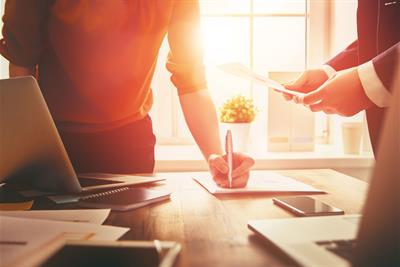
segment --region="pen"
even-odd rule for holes
[[[231,189],[232,185],[232,178],[233,160],[233,149],[232,134],[230,130],[228,130],[226,134],[225,143],[225,149],[227,157],[228,165],[228,178],[229,186]]]

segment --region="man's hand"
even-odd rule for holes
[[[244,154],[237,153],[233,153],[233,162],[232,183],[232,187],[235,188],[246,187],[249,177],[249,173],[251,168],[254,164],[254,160],[250,157]],[[227,178],[228,171],[228,167],[226,155],[222,156],[221,155],[211,154],[208,160],[210,171],[213,176],[214,181],[221,187],[229,187],[228,176]]]
[[[310,110],[314,112],[322,111],[328,114],[338,114],[342,116],[352,116],[363,110],[367,109],[373,105],[373,103],[367,96],[362,86],[356,67],[339,73],[335,77],[331,79],[316,90],[304,96],[303,99],[297,99],[297,102],[301,102],[305,105],[309,106]]]
[[[320,86],[328,80],[328,76],[324,70],[322,69],[311,69],[304,71],[294,82],[284,85],[287,89],[304,93],[308,93],[313,91],[320,87]],[[293,96],[288,94],[284,94],[285,99],[288,100],[292,100]],[[295,101],[299,100],[295,98],[294,101]]]

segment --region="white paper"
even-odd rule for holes
[[[83,223],[62,222],[36,219],[19,218],[4,216],[0,216],[0,263],[5,266],[21,257],[26,253],[42,246],[52,240],[61,236],[67,240],[99,240],[112,241],[116,240],[129,230],[129,228],[116,227],[112,226],[101,226],[93,224]]]
[[[0,217],[0,264],[6,266],[26,253],[44,245],[59,236],[60,232],[56,229],[50,228],[45,231],[43,229],[40,225],[34,224],[29,226],[29,221],[6,217]]]
[[[0,216],[5,216],[21,218],[39,219],[48,220],[71,222],[89,223],[101,225],[106,219],[110,213],[110,209],[83,209],[79,210],[43,210],[21,211],[4,211],[0,212]]]
[[[323,191],[288,177],[272,172],[260,172],[254,171],[250,173],[250,177],[247,186],[243,188],[222,188],[216,185],[211,176],[200,177],[193,178],[212,194],[223,194],[246,193],[275,192],[293,192],[316,193],[322,193]]]
[[[302,98],[305,94],[303,93],[290,90],[286,89],[283,85],[278,82],[256,73],[251,70],[242,64],[238,63],[234,62],[236,63],[229,63],[217,66],[221,69],[226,72],[231,74],[248,80],[253,81],[265,86],[276,90],[280,92],[285,93]]]

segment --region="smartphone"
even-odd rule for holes
[[[338,215],[343,215],[344,211],[338,208],[334,207],[310,197],[281,197],[277,198],[273,198],[273,203],[283,208],[284,209],[289,211],[298,216],[315,216]]]

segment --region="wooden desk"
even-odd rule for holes
[[[247,227],[247,220],[258,219],[291,217],[291,214],[272,204],[272,195],[248,195],[216,197],[210,194],[191,178],[202,173],[161,173],[167,180],[161,187],[167,187],[173,192],[171,201],[156,204],[127,212],[112,212],[106,224],[128,227],[132,228],[122,239],[151,240],[156,239],[178,241],[184,246],[176,266],[293,266],[290,261],[278,255],[276,250],[268,243],[251,232]],[[312,195],[316,198],[345,210],[346,214],[360,213],[364,200],[367,187],[367,183],[331,170],[286,170],[278,172],[309,184],[326,191],[328,194]]]

